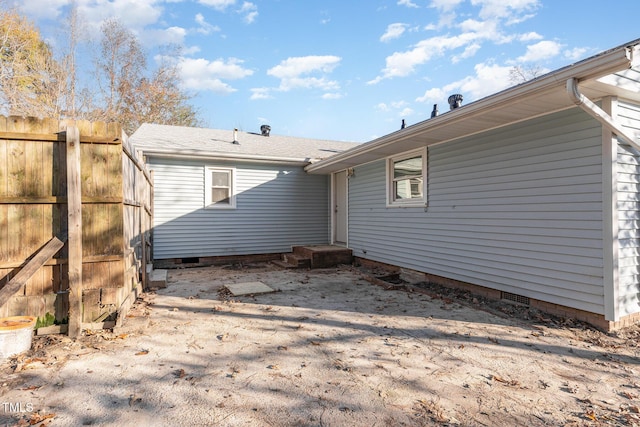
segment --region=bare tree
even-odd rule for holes
[[[60,117],[60,96],[65,90],[64,70],[55,60],[49,46],[43,41],[37,28],[29,21],[14,9],[2,8],[0,12],[0,97],[5,110],[3,114],[22,115],[28,115],[40,117]]]
[[[67,90],[64,97],[64,108],[66,115],[72,118],[80,118],[78,109],[77,92],[78,87],[77,64],[76,58],[78,46],[81,39],[81,31],[76,2],[72,0],[70,4],[69,12],[66,20],[66,24],[63,28],[63,33],[67,42],[66,51],[61,61],[66,72]]]
[[[82,88],[79,83],[84,80],[76,53],[79,45],[88,41],[83,37],[81,23],[73,0],[62,34],[66,43],[56,44],[65,47],[59,62],[55,60],[52,49],[43,41],[37,28],[14,9],[5,8],[6,0],[0,0],[0,114],[25,115],[41,117],[86,119],[120,123],[126,132],[132,133],[144,122],[192,126],[200,124],[197,112],[190,103],[191,96],[180,88],[180,76],[178,64],[179,50],[175,50],[159,57],[164,58],[154,70],[147,69],[146,55],[135,35],[114,19],[106,20],[102,26],[94,65],[93,84]]]
[[[540,66],[522,66],[518,65],[511,68],[509,74],[509,79],[512,84],[519,84],[534,79],[542,74],[544,72]]]
[[[131,120],[127,105],[134,96],[134,91],[141,79],[146,66],[146,60],[143,50],[134,34],[126,28],[116,19],[109,19],[103,23],[101,30],[100,55],[96,60],[97,81],[100,88],[102,108],[94,112],[95,118],[105,121],[118,121],[125,125]]]
[[[200,124],[196,111],[189,103],[191,96],[181,89],[178,62],[179,48],[171,48],[170,54],[158,55],[161,59],[158,67],[149,78],[144,78],[140,81],[134,96],[130,101],[131,117],[131,125],[136,128],[143,123],[150,123],[189,126],[196,126]]]

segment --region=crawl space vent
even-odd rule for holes
[[[501,292],[501,299],[511,301],[520,304],[526,305],[530,305],[530,301],[529,297],[524,296],[506,292]]]

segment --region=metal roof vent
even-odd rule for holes
[[[232,143],[237,145],[238,143],[239,145],[238,136],[238,129],[236,128],[235,127],[233,135],[233,139]]]
[[[267,137],[269,136],[271,128],[269,125],[264,124],[260,126],[261,135]]]
[[[438,105],[436,104],[434,104],[433,109],[431,113],[431,118],[438,116]]]
[[[405,120],[406,119],[402,119],[401,125],[401,129],[404,129],[406,127]]]
[[[448,102],[450,106],[450,110],[460,107],[463,99],[463,96],[460,94],[454,94],[450,96],[449,95]]]

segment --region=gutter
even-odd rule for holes
[[[608,114],[580,92],[578,86],[578,82],[576,78],[569,78],[566,82],[566,89],[571,100],[583,110],[600,122],[603,126],[613,133],[619,138],[636,149],[640,151],[640,144],[616,121]]]

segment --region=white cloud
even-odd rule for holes
[[[253,3],[245,1],[242,6],[237,12],[245,15],[243,19],[244,19],[245,23],[250,24],[254,22],[258,15],[257,6]]]
[[[339,89],[339,84],[335,81],[327,79],[326,74],[331,73],[341,60],[341,58],[336,56],[308,56],[304,57],[295,57],[289,58],[283,61],[278,65],[268,70],[267,74],[280,79],[279,91],[288,91],[293,89],[302,88],[310,89],[313,88],[318,88],[325,91],[335,91]],[[307,76],[311,74],[321,74],[321,77]]]
[[[543,36],[535,32],[528,32],[530,33],[521,34],[518,36],[518,40],[524,42],[538,40],[540,40],[544,38]]]
[[[409,106],[408,102],[403,100],[398,101],[392,101],[389,103],[380,103],[375,106],[375,110],[386,113],[390,112],[394,112],[400,117],[405,117],[411,115],[414,111]]]
[[[416,102],[421,102],[437,104],[441,112],[450,110],[446,99],[453,93],[459,93],[463,95],[464,99],[463,104],[493,94],[511,86],[510,73],[513,67],[481,63],[474,67],[475,75],[469,76],[457,81],[446,85],[441,88],[434,88],[427,90],[423,96],[416,98]]]
[[[70,2],[67,0],[34,0],[24,1],[16,2],[22,12],[27,15],[35,19],[44,18],[57,18],[61,13],[61,9]]]
[[[335,99],[340,99],[344,96],[340,93],[326,93],[322,95],[322,99],[330,100]]]
[[[429,7],[439,9],[439,10],[447,12],[452,10],[456,8],[459,4],[463,2],[465,0],[432,0],[429,6]]]
[[[250,100],[256,100],[269,99],[273,98],[270,93],[271,89],[267,88],[252,88],[251,90],[252,94],[250,98]]]
[[[266,74],[279,78],[289,78],[296,77],[302,74],[306,74],[318,71],[320,72],[327,73],[331,72],[337,66],[341,60],[341,58],[336,56],[306,56],[304,57],[292,57],[283,61],[278,65],[268,70]]]
[[[181,54],[186,55],[184,56],[193,55],[199,53],[201,50],[202,49],[198,46],[188,46],[190,47],[185,47],[181,49]]]
[[[184,87],[188,89],[203,90],[210,90],[219,93],[230,93],[236,90],[222,80],[237,80],[252,75],[253,71],[242,67],[242,60],[236,58],[220,59],[211,61],[201,58],[196,59],[182,58],[179,65]]]
[[[199,3],[208,6],[210,6],[217,10],[222,11],[223,11],[230,6],[234,5],[236,2],[236,0],[198,0]]]
[[[532,45],[527,46],[527,50],[525,54],[517,58],[517,61],[522,62],[534,62],[543,60],[551,58],[559,55],[562,47],[562,45],[556,42],[545,40]]]
[[[511,0],[507,1],[501,0],[471,0],[471,4],[475,6],[480,6],[479,17],[483,19],[505,19],[508,23],[515,22],[521,22],[522,18],[531,16],[529,13],[540,7],[540,0]]]
[[[326,91],[333,91],[340,88],[338,82],[323,77],[319,78],[315,77],[290,77],[282,79],[278,89],[285,92],[296,89],[310,89],[317,88]]]
[[[186,29],[179,27],[170,27],[163,29],[159,29],[147,30],[139,35],[141,41],[147,45],[182,45],[187,33]]]
[[[395,109],[399,109],[407,106],[409,104],[405,101],[394,101],[390,103],[390,106]]]
[[[452,58],[452,63],[456,63],[464,59],[466,59],[472,57],[480,50],[481,46],[481,45],[477,43],[473,43],[465,47],[464,51],[460,54],[458,55],[454,55]]]
[[[207,22],[202,14],[198,13],[194,19],[198,25],[197,32],[206,35],[210,34],[212,32],[218,32],[222,30],[217,26],[215,26]]]
[[[85,21],[88,28],[99,27],[104,20],[114,17],[118,19],[123,26],[139,34],[143,28],[158,21],[163,11],[161,4],[156,0],[115,0],[108,2],[97,0],[77,0],[78,15]]]
[[[386,66],[382,71],[382,75],[368,82],[368,84],[375,84],[383,79],[395,77],[403,77],[409,75],[415,71],[416,66],[423,64],[436,57],[442,56],[446,51],[462,47],[477,38],[472,32],[458,36],[449,37],[443,36],[439,36],[424,40],[415,45],[413,49],[403,52],[396,52],[386,58]]]
[[[380,37],[380,42],[387,42],[391,40],[399,38],[407,29],[408,25],[403,23],[393,23],[388,25],[386,32]]]
[[[453,64],[476,55],[485,43],[490,42],[497,45],[511,43],[515,41],[526,42],[541,40],[542,36],[535,32],[521,34],[503,30],[507,26],[528,19],[540,6],[540,0],[470,0],[471,5],[475,7],[477,16],[470,16],[467,10],[464,15],[466,19],[456,23],[458,8],[466,1],[462,0],[432,0],[428,6],[438,10],[439,16],[439,23],[426,25],[425,30],[438,30],[444,27],[457,29],[457,35],[451,31],[445,35],[439,35],[422,40],[403,51],[397,51],[386,57],[385,64],[379,75],[366,83],[376,84],[385,79],[410,76],[421,66],[437,58],[448,56]],[[552,55],[551,44],[542,44],[539,46],[533,45],[530,52],[521,59],[530,60],[543,54]],[[390,39],[399,37],[406,28],[395,28],[390,25],[383,38]],[[546,47],[546,52],[542,51]]]
[[[588,49],[586,48],[572,48],[574,49],[565,50],[563,54],[565,57],[571,60],[575,61],[584,58],[588,51]]]
[[[414,3],[410,0],[398,0],[397,4],[401,6],[405,6],[411,8],[418,8],[418,5]]]
[[[446,93],[444,88],[431,88],[424,93],[423,96],[416,98],[416,102],[429,102],[437,104],[447,97]]]

